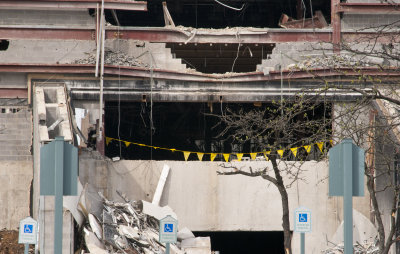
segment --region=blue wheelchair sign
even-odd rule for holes
[[[164,224],[164,232],[173,232],[173,224]]]
[[[24,227],[24,233],[33,233],[33,225],[29,224],[25,224]]]
[[[307,222],[307,214],[305,213],[300,213],[299,216],[299,222]]]

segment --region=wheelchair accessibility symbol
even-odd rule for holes
[[[33,233],[33,225],[27,224],[25,224],[24,227],[24,231],[22,232],[27,233]]]
[[[164,232],[173,232],[173,224],[164,224]]]
[[[299,216],[299,222],[307,222],[307,213],[300,213]]]

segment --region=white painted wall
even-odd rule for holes
[[[107,178],[109,199],[120,200],[115,190],[120,190],[133,200],[143,199],[151,202],[156,186],[164,164],[170,165],[171,169],[161,200],[161,205],[170,205],[179,217],[179,227],[187,227],[194,231],[282,231],[281,220],[282,212],[280,196],[275,186],[259,177],[253,178],[238,175],[230,176],[219,176],[216,172],[222,169],[221,162],[205,162],[195,161],[191,162],[173,161],[123,161],[116,162],[107,161],[108,173]],[[306,235],[307,253],[318,253],[327,247],[326,239],[331,239],[343,219],[342,214],[342,198],[334,197],[328,197],[328,165],[327,161],[318,162],[313,161],[304,163],[301,168],[303,181],[296,182],[288,189],[292,228],[293,228],[293,210],[299,206],[305,206],[312,210],[312,232]],[[369,214],[369,199],[367,194],[365,197],[358,197],[353,199],[355,209],[368,218]],[[251,162],[235,162],[237,166],[251,167],[255,169],[266,167],[271,168],[271,163],[263,161],[253,161]],[[293,247],[294,253],[299,253],[299,234],[295,233],[293,239]],[[92,189],[97,183],[89,175],[95,176],[95,171],[84,173],[82,171],[86,179],[91,178]],[[99,179],[99,185],[104,187],[104,181]],[[85,164],[91,163],[89,159],[85,159]],[[285,183],[289,184],[289,180],[285,176]]]

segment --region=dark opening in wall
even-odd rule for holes
[[[154,102],[152,108],[149,102],[121,102],[119,107],[118,102],[106,102],[105,113],[105,136],[114,139],[106,145],[106,156],[132,160],[184,160],[182,152],[174,152],[174,150],[208,153],[246,153],[262,151],[259,140],[249,140],[244,143],[227,138],[228,134],[221,137],[217,137],[222,131],[225,126],[216,126],[221,120],[209,113],[220,115],[221,111],[226,112],[227,108],[237,112],[241,110],[248,112],[256,108],[271,107],[271,105],[266,103],[254,105],[253,103],[190,103]],[[300,149],[296,158],[290,155],[290,151],[285,151],[284,157],[288,160],[295,160],[299,157],[303,160],[320,159],[321,153],[315,145],[310,154]],[[330,118],[331,110],[330,105],[319,104],[312,112],[308,112],[308,119]],[[293,130],[293,139],[310,135],[309,129],[298,132]],[[188,160],[199,160],[196,153],[191,153]],[[274,140],[267,138],[261,142],[265,144],[273,144]],[[218,154],[214,161],[220,161],[224,160],[223,154]],[[210,154],[204,154],[203,161],[210,161]],[[290,144],[295,144],[295,140],[289,140]]]
[[[271,54],[272,50],[275,46],[275,44],[241,44],[240,46],[237,44],[212,44],[208,43],[198,44],[188,44],[168,43],[167,47],[171,48],[171,52],[178,58],[182,59],[182,63],[186,64],[188,68],[192,68],[203,73],[215,73],[238,72],[252,72],[256,71],[256,66],[262,62],[262,59],[266,59]]]
[[[8,49],[9,45],[9,41],[7,40],[0,40],[0,51],[4,51]]]
[[[221,232],[194,232],[195,236],[200,237],[205,237],[209,236],[211,239],[211,247],[213,251],[219,251],[220,254],[233,254],[256,253],[281,254],[284,254],[284,248],[283,244],[284,240],[283,231],[255,231],[257,232],[249,231],[223,231]]]
[[[238,11],[225,7],[213,0],[167,0],[167,6],[175,25],[198,28],[215,28],[238,27],[262,27],[277,28],[281,15],[284,13],[294,18],[299,18],[299,14],[307,18],[311,18],[311,11],[314,12],[318,10],[322,11],[325,18],[329,23],[330,17],[330,0],[313,0],[311,9],[310,1],[288,0],[259,0],[237,1],[225,1],[221,0],[222,3],[241,10]],[[116,11],[119,20],[122,26],[143,26],[160,27],[164,26],[164,16],[162,6],[162,0],[147,0],[148,11],[144,12],[134,11]],[[117,25],[110,10],[106,10],[106,20],[112,24]],[[298,7],[299,5],[305,8]]]

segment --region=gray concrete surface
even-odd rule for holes
[[[130,199],[136,200],[141,199],[151,201],[164,163],[170,166],[171,170],[165,186],[160,205],[169,205],[177,213],[179,221],[179,227],[187,227],[194,231],[281,231],[281,202],[279,194],[275,186],[260,178],[251,178],[244,176],[218,176],[216,171],[221,170],[221,162],[144,161],[135,161],[103,162],[97,170],[96,165],[101,160],[97,159],[91,161],[87,159],[88,154],[83,156],[80,163],[87,166],[81,169],[81,182],[89,179],[92,190],[98,189],[105,191],[109,198],[119,200],[116,190],[122,191]],[[326,239],[332,237],[343,219],[342,214],[342,199],[337,197],[328,197],[328,166],[326,161],[319,162],[311,161],[302,165],[304,181],[300,181],[288,189],[291,219],[294,209],[300,206],[306,206],[312,210],[313,232],[306,235],[310,253],[316,253],[326,247]],[[369,216],[369,197],[354,198],[354,207],[365,216]],[[270,162],[237,162],[238,166],[250,166],[254,169],[271,166]],[[299,235],[294,233],[293,243],[294,253],[298,253]],[[107,177],[107,188],[104,188],[104,177]],[[99,169],[103,177],[98,176]],[[289,183],[287,176],[284,180]],[[281,163],[282,169],[285,163]]]

